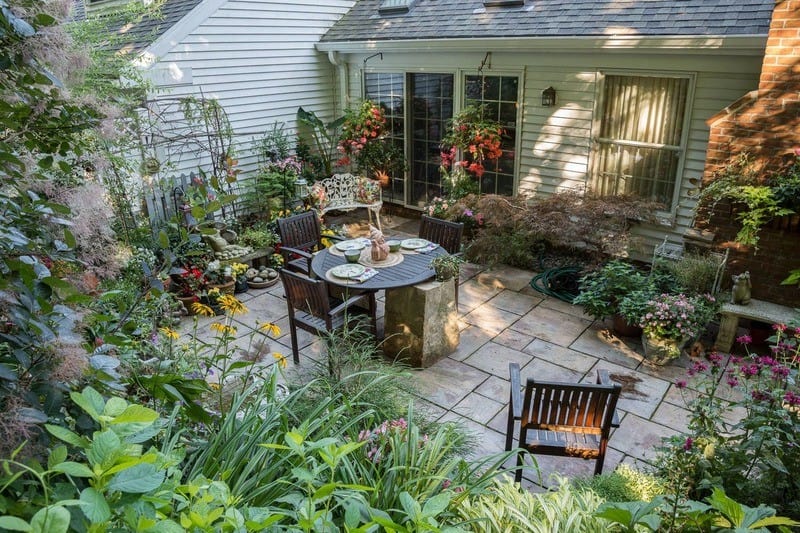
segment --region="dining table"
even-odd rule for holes
[[[382,347],[385,355],[394,359],[402,359],[414,366],[424,367],[428,366],[443,356],[454,351],[458,343],[457,311],[454,302],[454,283],[441,283],[434,281],[435,273],[430,263],[436,257],[448,254],[441,246],[419,239],[397,239],[403,244],[397,252],[391,252],[384,261],[372,261],[369,239],[353,239],[335,244],[316,253],[312,259],[311,268],[316,277],[345,290],[385,290],[384,336]],[[343,252],[350,247],[358,248],[363,245],[358,262],[349,264]],[[350,277],[347,271],[355,265],[354,273],[375,273],[363,281]]]
[[[447,253],[440,245],[424,253],[409,249],[402,248],[397,252],[392,252],[384,262],[372,262],[370,254],[370,245],[365,242],[359,263],[366,268],[372,268],[378,272],[367,280],[360,282],[349,278],[334,276],[331,271],[335,268],[348,263],[344,254],[337,246],[343,243],[338,243],[315,254],[311,266],[312,270],[317,277],[335,285],[348,288],[362,290],[385,290],[410,286],[435,278],[435,273],[430,263],[433,258]]]

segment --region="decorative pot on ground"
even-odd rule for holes
[[[207,286],[211,289],[215,289],[214,288],[218,289],[221,294],[233,295],[235,290],[235,285],[236,283],[234,279],[231,279],[230,281],[220,284],[210,284]]]
[[[654,337],[643,334],[641,338],[644,351],[645,359],[649,362],[656,365],[665,365],[670,361],[680,356],[682,349],[690,339],[686,338],[674,339],[676,338],[666,338]]]
[[[186,311],[186,315],[191,316],[195,314],[194,310],[192,308],[192,304],[200,300],[194,295],[187,296],[183,296],[175,295],[176,299],[181,303]]]
[[[247,291],[249,287],[246,276],[241,276],[236,278],[235,282],[234,293],[242,293]]]
[[[616,313],[613,317],[613,330],[616,335],[624,337],[637,337],[642,335],[642,328],[636,325],[632,325],[622,316]]]

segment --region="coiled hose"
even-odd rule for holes
[[[571,304],[579,292],[579,280],[581,276],[582,268],[575,266],[565,266],[546,270],[535,276],[530,282],[530,286],[537,291]]]

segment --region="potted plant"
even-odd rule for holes
[[[444,282],[458,276],[460,265],[463,261],[462,257],[455,255],[442,255],[435,258],[431,261],[430,266],[434,269],[436,281]]]
[[[582,277],[580,281],[580,292],[572,303],[583,306],[585,312],[597,320],[601,320],[618,314],[620,301],[634,291],[643,290],[650,287],[648,276],[641,272],[633,265],[621,260],[614,260],[607,263],[601,268]],[[617,333],[624,336],[629,331],[624,327],[626,323],[622,317],[617,318],[614,329]],[[628,320],[627,324],[636,325],[636,320],[632,323]]]
[[[234,294],[235,280],[232,275],[230,266],[225,266],[218,260],[210,261],[204,274],[208,282],[208,288],[218,288],[222,294]]]
[[[645,303],[639,323],[643,330],[642,341],[646,359],[652,363],[662,365],[679,356],[682,348],[691,340],[698,338],[717,311],[717,302],[711,294],[692,296],[684,294],[664,294],[656,295]]]
[[[230,265],[231,274],[235,281],[234,289],[234,293],[240,293],[248,290],[248,286],[246,274],[249,268],[248,264],[237,262],[235,262]]]
[[[650,286],[648,288],[632,291],[625,296],[619,301],[616,314],[614,316],[614,330],[618,335],[628,337],[639,337],[643,333],[642,329],[639,325],[641,318],[647,312],[649,301],[656,295],[654,287]]]

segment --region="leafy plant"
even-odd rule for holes
[[[701,215],[700,220],[707,220],[720,201],[727,200],[735,204],[742,204],[743,208],[736,211],[735,219],[742,225],[736,236],[736,241],[744,245],[757,247],[760,229],[774,218],[794,213],[792,201],[787,204],[787,194],[796,189],[798,181],[796,167],[789,177],[778,175],[768,181],[760,178],[749,155],[745,153],[713,176],[711,180],[700,188],[697,207]]]
[[[601,320],[617,313],[621,303],[624,298],[635,291],[646,291],[636,293],[640,295],[647,294],[648,278],[633,265],[621,260],[614,260],[608,262],[600,268],[583,276],[580,281],[580,292],[572,303],[583,306],[585,312],[597,320]],[[626,312],[632,312],[635,304],[639,303],[638,299],[630,299],[626,305]],[[637,316],[637,320],[629,323],[635,323],[639,320]]]
[[[613,502],[636,501],[650,501],[658,495],[666,493],[667,489],[663,480],[651,473],[638,470],[625,463],[621,463],[613,472],[605,473],[587,478],[578,478],[572,481],[577,488],[590,490],[606,501]]]
[[[305,127],[305,131],[298,131],[298,144],[297,155],[305,164],[304,169],[312,173],[311,178],[315,180],[328,177],[333,174],[334,156],[341,129],[345,119],[344,115],[327,123],[322,121],[313,111],[307,111],[299,107],[297,113],[297,120],[300,125]],[[310,135],[310,143],[305,140]]]
[[[681,495],[696,497],[706,494],[712,486],[720,486],[733,498],[747,505],[766,504],[793,518],[800,518],[800,511],[796,504],[800,496],[800,485],[792,474],[800,465],[800,454],[794,444],[800,427],[800,394],[796,382],[798,353],[796,332],[778,324],[774,350],[767,356],[752,355],[732,358],[731,365],[725,371],[723,355],[711,353],[708,361],[696,361],[689,370],[690,381],[681,380],[675,385],[682,391],[688,391],[686,402],[691,413],[688,435],[677,436],[667,442],[659,461],[661,475],[672,482],[671,490]],[[751,340],[744,335],[738,340],[746,345]]]

